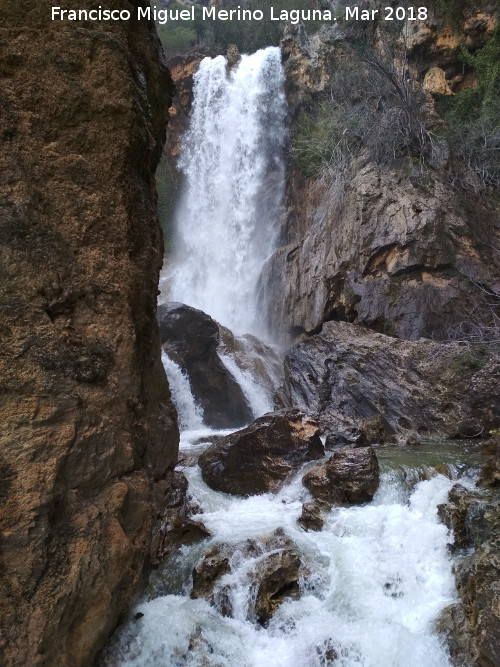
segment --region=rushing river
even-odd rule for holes
[[[196,544],[178,548],[152,577],[147,592],[132,611],[128,622],[116,633],[103,658],[104,664],[125,667],[317,667],[336,664],[340,667],[444,667],[450,664],[445,644],[433,629],[442,610],[457,598],[448,546],[454,538],[438,519],[437,505],[444,502],[457,477],[463,485],[473,485],[466,467],[474,461],[467,449],[459,446],[424,446],[410,450],[378,449],[382,482],[372,502],[359,506],[334,508],[325,515],[325,524],[321,532],[305,531],[297,522],[304,503],[312,498],[301,482],[303,468],[276,492],[242,499],[208,489],[195,462],[213,434],[203,424],[203,412],[193,399],[188,378],[165,353],[162,357],[178,412],[181,431],[181,448],[190,492],[203,511],[200,517],[212,536]],[[282,204],[285,102],[282,90],[283,78],[279,49],[268,49],[243,58],[228,76],[225,58],[205,59],[196,75],[191,125],[184,142],[180,164],[186,180],[177,215],[177,247],[173,263],[164,278],[170,298],[201,309],[239,333],[258,330],[255,291],[262,266],[273,246]],[[256,540],[264,552],[274,547],[265,539],[279,529],[296,547],[304,567],[299,596],[286,597],[266,626],[258,623],[252,610],[256,593],[253,575],[263,552],[244,552],[249,540]],[[222,606],[190,597],[193,568],[211,545],[229,545],[232,569],[216,584],[229,597],[232,615],[224,615]],[[272,397],[227,354],[220,358],[239,383],[256,417],[272,409]]]
[[[441,639],[433,629],[441,611],[456,598],[450,555],[446,544],[454,539],[437,517],[437,505],[446,501],[449,490],[460,476],[460,484],[473,485],[465,469],[474,457],[459,445],[444,447],[441,458],[431,445],[406,454],[398,450],[380,450],[381,484],[372,502],[361,506],[333,508],[327,515],[322,532],[305,532],[297,522],[303,503],[311,498],[301,482],[302,470],[277,492],[243,499],[212,491],[204,483],[197,465],[184,468],[193,496],[203,508],[202,520],[213,536],[200,543],[179,548],[152,579],[146,595],[131,613],[131,619],[116,639],[108,662],[124,666],[297,667],[316,667],[328,665],[378,667],[449,666],[448,654]],[[251,615],[255,591],[251,576],[259,558],[242,556],[241,545],[250,539],[262,540],[279,528],[294,542],[309,573],[300,581],[300,599],[285,599],[266,628],[259,625]],[[220,543],[234,545],[233,570],[218,582],[229,590],[234,617],[227,617],[203,599],[190,599],[192,569],[209,546]],[[181,448],[187,455],[203,450],[202,437],[211,433],[199,428],[182,433]]]

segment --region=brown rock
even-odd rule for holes
[[[469,492],[458,484],[450,491],[450,504],[439,509],[440,514],[456,531],[456,541],[458,545],[474,547],[474,551],[458,562],[455,571],[458,592],[461,601],[445,611],[438,627],[447,637],[453,664],[478,666],[500,664],[500,610],[498,606],[500,587],[500,502],[497,494],[491,491]]]
[[[292,410],[266,414],[259,418],[246,428],[226,436],[218,438],[198,459],[204,481],[213,489],[239,495],[254,495],[276,490],[289,473],[307,461],[321,458],[324,454],[317,423],[296,410]]]
[[[488,487],[496,487],[500,486],[500,434],[491,439],[490,443],[491,459],[483,466],[478,483],[479,486]]]
[[[176,462],[178,442],[176,419],[161,361],[158,331],[155,317],[158,276],[162,261],[162,241],[155,208],[154,172],[162,149],[171,84],[152,25],[143,22],[92,22],[52,21],[49,0],[2,0],[0,36],[1,139],[0,166],[0,325],[2,344],[0,358],[0,459],[2,504],[0,514],[2,537],[0,662],[4,665],[57,665],[61,667],[89,664],[143,585],[155,515],[154,486]],[[117,0],[114,9],[132,9],[129,1]],[[84,0],[77,7],[90,10],[96,3]]]
[[[446,79],[446,74],[440,67],[432,67],[426,73],[423,84],[423,89],[428,92],[434,94],[449,95],[453,94]]]
[[[232,44],[228,46],[226,54],[227,64],[227,69],[228,73],[234,67],[238,64],[241,59],[241,56],[236,45]]]
[[[300,592],[298,582],[299,578],[305,574],[300,557],[291,540],[285,536],[281,530],[259,540],[250,540],[240,545],[216,545],[205,553],[193,570],[193,585],[191,598],[204,598],[219,609],[223,615],[232,615],[232,606],[230,590],[227,585],[221,585],[220,581],[223,576],[237,569],[242,560],[252,559],[255,561],[246,583],[249,589],[254,589],[255,593],[248,598],[254,600],[248,610],[248,618],[262,625],[266,623],[286,597],[298,597]]]
[[[301,516],[298,519],[299,524],[307,531],[311,530],[315,531],[319,531],[323,528],[324,522],[323,518],[321,516],[321,510],[327,508],[327,504],[323,504],[319,502],[308,502],[303,504]]]
[[[208,600],[212,600],[212,594],[215,586],[219,579],[230,571],[230,561],[229,556],[221,547],[217,545],[208,550],[193,570],[193,585],[191,593],[191,598],[204,598]]]
[[[347,448],[336,451],[326,463],[317,466],[308,471],[303,478],[303,483],[309,490],[315,499],[330,504],[347,504],[365,502],[371,500],[379,485],[379,468],[377,458],[374,451],[371,447],[359,447],[357,448]]]
[[[156,506],[158,510],[158,515],[151,546],[151,566],[157,566],[167,557],[174,547],[195,542],[210,536],[211,534],[205,527],[201,521],[193,519],[192,516],[201,512],[199,507],[188,494],[188,483],[183,473],[178,471],[168,473],[156,486]]]
[[[448,495],[448,502],[438,506],[438,514],[440,519],[454,534],[454,538],[453,549],[460,549],[471,546],[471,536],[467,524],[467,518],[471,508],[472,503],[477,502],[477,497],[472,495],[466,488],[459,484],[455,484],[450,491]]]
[[[298,598],[300,594],[298,580],[301,573],[301,561],[299,553],[292,548],[288,547],[265,556],[258,565],[255,572],[255,580],[257,584],[257,593],[255,605],[255,610],[258,622],[263,625],[267,623],[286,597]]]
[[[316,333],[326,321],[337,320],[353,322],[392,336],[413,340],[423,337],[446,339],[471,323],[467,313],[474,313],[475,319],[486,323],[491,321],[489,307],[484,295],[473,283],[480,284],[495,294],[500,284],[500,263],[489,241],[500,234],[498,211],[484,199],[462,194],[435,175],[424,181],[412,178],[410,166],[406,171],[364,162],[361,155],[342,194],[342,205],[339,210],[338,182],[329,178],[319,183],[313,179],[301,185],[298,176],[291,190],[288,212],[283,235],[288,241],[276,250],[266,265],[262,280],[263,288],[270,296],[267,317],[271,327],[283,333]]]

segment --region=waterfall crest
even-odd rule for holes
[[[271,47],[250,55],[243,55],[237,66],[227,73],[227,61],[223,56],[203,59],[194,78],[194,98],[189,131],[185,134],[179,166],[184,175],[184,185],[175,220],[176,238],[174,258],[170,271],[170,299],[182,302],[202,310],[224,325],[239,333],[262,333],[256,318],[256,286],[264,262],[273,249],[284,193],[284,159],[286,103],[283,90],[284,76],[279,48]]]

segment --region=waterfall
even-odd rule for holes
[[[194,97],[189,130],[184,137],[179,166],[184,176],[184,185],[175,220],[176,234],[174,257],[169,274],[170,298],[200,309],[234,331],[263,333],[257,321],[256,286],[264,262],[273,249],[284,193],[284,155],[286,105],[283,90],[284,76],[279,48],[271,47],[243,57],[228,74],[228,64],[223,56],[204,59],[194,77]]]
[[[189,379],[182,371],[180,367],[162,350],[162,362],[167,375],[172,396],[172,400],[177,410],[178,416],[179,426],[182,431],[187,430],[194,430],[203,428],[203,417],[201,408],[196,403],[191,391]]]

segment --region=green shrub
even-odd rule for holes
[[[442,96],[438,101],[438,110],[446,122],[448,129],[448,139],[454,156],[463,161],[477,174],[481,187],[500,188],[500,115],[499,111],[500,83],[500,30],[497,26],[495,33],[487,42],[484,47],[472,54],[462,43],[461,50],[461,58],[464,63],[464,67],[475,73],[477,78],[477,88],[464,90],[453,96]]]

